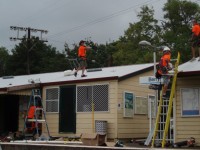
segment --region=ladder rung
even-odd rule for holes
[[[38,122],[42,123],[46,121],[42,119],[29,119],[26,121],[33,122]]]
[[[34,110],[40,110],[44,111],[44,109],[42,108],[37,108]]]
[[[175,61],[177,61],[177,59],[170,59],[170,62]]]
[[[39,95],[32,95],[35,97],[40,97],[41,99],[41,96]]]

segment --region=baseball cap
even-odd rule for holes
[[[84,39],[83,41],[82,39],[79,43],[80,46],[82,43],[85,43]]]

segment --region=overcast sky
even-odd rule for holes
[[[10,30],[10,26],[27,27],[38,29],[48,30],[47,34],[42,35],[44,39],[48,39],[48,43],[59,50],[63,50],[65,41],[71,46],[71,44],[76,43],[83,39],[91,38],[91,40],[99,44],[104,44],[107,42],[111,42],[116,40],[123,35],[125,30],[129,27],[129,23],[133,23],[137,21],[137,17],[136,16],[140,10],[140,6],[147,5],[154,8],[155,12],[155,19],[161,19],[163,15],[162,9],[167,0],[0,0],[0,47],[2,46],[8,49],[12,49],[17,42],[10,41],[9,37],[17,37],[17,31]],[[23,30],[19,32],[19,38],[26,34]],[[35,36],[40,36],[39,32],[37,33],[30,33]]]

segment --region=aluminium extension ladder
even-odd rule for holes
[[[175,91],[177,77],[178,71],[178,67],[180,59],[180,54],[178,51],[178,54],[175,65],[174,70],[173,78],[172,83],[170,90],[170,95],[169,99],[163,99],[162,97],[162,93],[161,91],[160,97],[158,109],[154,130],[151,146],[153,147],[156,145],[162,146],[163,149],[166,145],[167,144],[171,144],[173,141],[173,131],[171,134],[170,126],[172,126],[171,118],[172,114],[173,102]]]
[[[25,129],[27,130],[27,129],[31,127],[29,127],[27,125],[28,122],[31,126],[32,129],[33,126],[32,133],[30,134],[33,139],[35,134],[38,138],[41,133],[41,125],[43,122],[46,126],[46,129],[48,134],[48,138],[50,139],[50,135],[48,125],[46,120],[46,116],[45,111],[43,107],[41,96],[40,89],[32,89],[32,95],[30,96],[30,100],[28,105],[28,109],[25,118],[24,125],[24,129],[23,131],[25,138],[29,135],[24,132],[26,132]],[[32,118],[28,118],[28,113],[31,108],[32,107],[33,107],[34,115],[34,117]]]

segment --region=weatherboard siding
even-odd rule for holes
[[[118,82],[116,81],[107,81],[105,82],[93,82],[81,84],[77,84],[77,86],[82,85],[88,85],[105,84],[109,84],[109,111],[107,112],[95,112],[94,115],[94,121],[97,120],[102,120],[107,121],[107,138],[113,139],[116,138],[116,125],[117,121],[116,116],[117,116],[116,112],[117,104],[117,96]],[[58,130],[59,130],[59,114],[57,113],[47,113],[46,116],[49,128],[50,134],[53,136],[79,136],[83,133],[92,133],[93,131],[93,123],[92,114],[91,112],[87,112],[81,113],[77,112],[79,113],[76,113],[76,134],[68,134],[64,133],[60,134]],[[43,96],[45,100],[46,91],[44,90],[43,92]],[[43,130],[44,132],[46,131],[45,126],[43,126]],[[95,128],[95,124],[94,122],[94,126]],[[47,87],[43,88],[45,89]],[[48,87],[48,88],[52,88],[50,87]],[[52,86],[55,87],[57,86]]]
[[[116,138],[115,137],[116,129],[115,125],[116,123],[116,110],[117,88],[118,82],[116,81],[110,81],[106,82],[98,82],[88,83],[88,85],[105,84],[109,84],[109,111],[107,112],[95,112],[94,115],[94,120],[100,120],[107,121],[107,138],[112,139]],[[77,134],[86,133],[91,133],[93,132],[92,125],[93,122],[92,117],[92,113],[90,112],[86,113],[77,113]],[[95,124],[94,122],[94,126],[95,128]]]
[[[148,86],[149,85],[141,85],[139,82],[139,77],[146,76],[151,76],[153,73],[153,71],[149,71],[132,77],[126,80],[121,81],[119,82],[118,97],[118,103],[120,103],[122,104],[121,109],[118,109],[117,124],[118,122],[118,138],[145,138],[148,136],[149,132],[149,123],[148,114],[141,114],[143,115],[134,114],[132,118],[129,118],[123,117],[123,107],[124,103],[123,96],[124,91],[133,92],[135,96],[139,96],[146,97],[149,95],[147,94],[154,94],[154,91],[149,89]]]
[[[176,109],[175,120],[175,142],[183,141],[189,139],[190,137],[194,137],[196,140],[197,145],[200,145],[200,116],[190,117],[182,117],[181,114],[182,108],[181,104],[182,105],[180,93],[180,89],[183,88],[193,88],[195,87],[200,88],[200,77],[184,77],[182,78],[178,78],[177,83],[176,94],[175,111]]]

